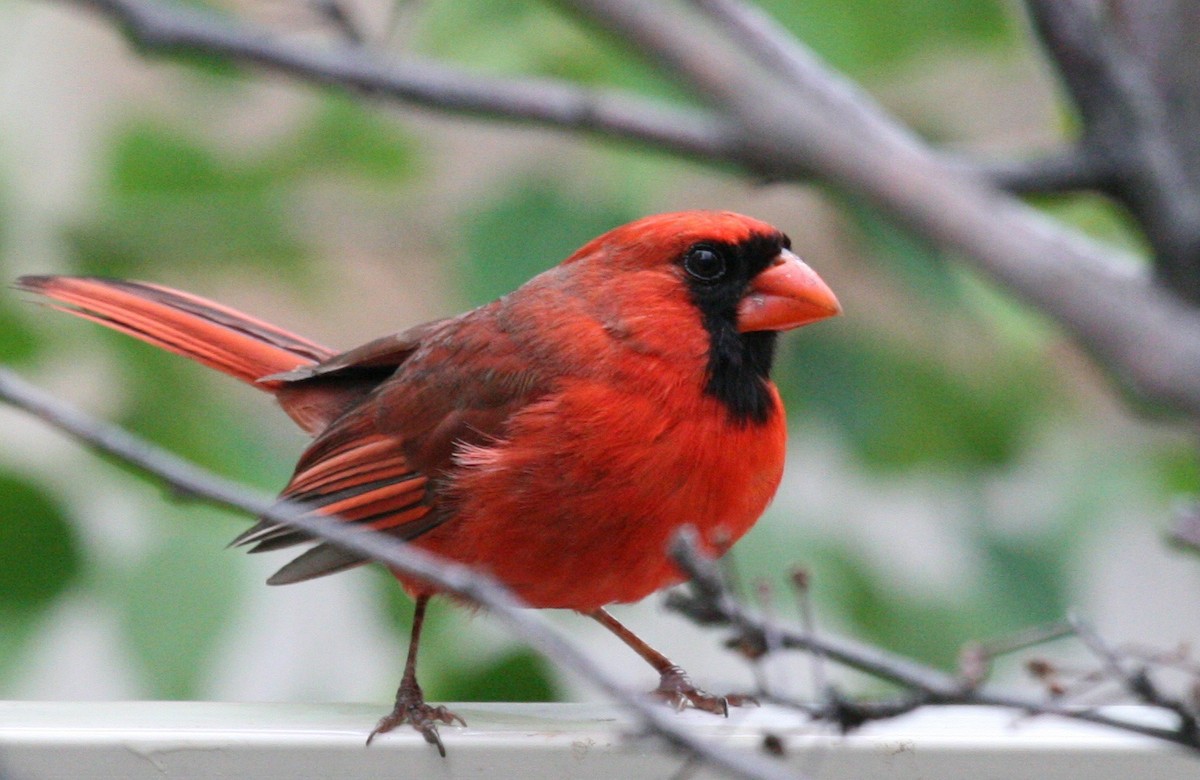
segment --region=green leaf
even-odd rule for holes
[[[123,334],[104,332],[99,337],[111,342],[118,355],[123,374],[124,412],[115,420],[118,424],[165,447],[179,455],[235,479],[271,489],[281,488],[304,444],[304,438],[293,434],[292,424],[269,396],[181,357],[134,340]]]
[[[270,171],[254,160],[225,159],[181,132],[145,122],[131,127],[117,139],[112,155],[111,174],[99,216],[66,232],[83,272],[119,276],[147,276],[163,264],[212,272],[215,267],[241,268],[250,264],[269,268],[274,272],[299,271],[308,253],[296,235],[288,210],[286,192]]]
[[[287,143],[281,145],[277,158],[266,163],[266,169],[280,177],[335,176],[349,174],[382,183],[392,183],[409,179],[417,170],[416,139],[402,131],[397,123],[386,118],[377,107],[340,96],[329,96],[322,100],[313,119]]]
[[[7,614],[40,609],[62,594],[78,576],[82,567],[83,554],[75,531],[57,502],[36,486],[11,474],[0,473],[0,610]]]
[[[817,614],[838,615],[852,626],[851,633],[859,638],[876,643],[888,650],[910,656],[923,662],[949,669],[956,663],[958,650],[964,641],[978,636],[970,604],[965,595],[973,589],[968,582],[954,601],[915,595],[909,590],[898,586],[866,559],[842,544],[828,540],[816,540],[801,547],[805,552],[804,567],[810,571],[813,592],[819,606]]]
[[[680,101],[691,101],[690,94],[673,82],[664,80],[658,70],[636,54],[625,43],[592,26],[585,20],[546,3],[478,0],[434,0],[425,4],[414,27],[415,50],[441,60],[450,60],[487,72],[522,76],[539,75],[590,85],[615,86],[649,95]]]
[[[557,701],[559,697],[550,666],[542,657],[527,649],[512,651],[491,663],[480,667],[461,670],[452,675],[443,676],[436,692],[437,698],[450,701],[487,701],[532,702]]]
[[[946,262],[945,256],[930,245],[897,225],[877,210],[859,199],[851,197],[838,197],[844,213],[850,217],[864,242],[868,253],[886,263],[907,286],[927,301],[943,308],[952,308],[961,304],[963,293],[958,278]]]
[[[1062,619],[1070,606],[1070,551],[1062,542],[1062,537],[1054,538],[1052,534],[1042,534],[1035,538],[1006,536],[993,533],[979,532],[990,611],[998,623],[993,633],[1011,632],[1023,626],[1043,624]]]
[[[3,629],[0,633],[0,682],[13,678],[13,673],[20,669],[22,660],[27,644],[43,624],[44,612],[36,610],[12,610],[0,604],[0,625]]]
[[[159,529],[163,534],[149,554],[127,575],[113,579],[111,598],[119,605],[123,634],[135,657],[140,661],[143,680],[149,688],[149,697],[167,699],[195,699],[208,670],[211,654],[236,611],[240,586],[239,579],[229,574],[238,567],[233,552],[223,549],[229,538],[227,526],[213,510],[189,504],[184,510],[166,512],[164,523],[179,524],[175,527],[165,525]]]
[[[882,3],[875,0],[810,0],[800,3],[783,0],[764,0],[761,7],[840,70],[856,75],[878,73],[939,49],[958,47],[977,49],[981,46],[999,45],[1016,40],[1019,32],[1007,5],[993,0],[913,0],[901,3]]]
[[[32,309],[24,301],[11,294],[0,296],[0,363],[15,363],[27,360],[35,353],[38,347],[38,339],[21,314],[25,310]],[[0,180],[0,280],[10,281],[13,275],[4,262],[3,251],[5,247],[6,230],[3,186],[4,182]]]
[[[1074,226],[1101,242],[1116,247],[1141,258],[1151,258],[1152,251],[1144,233],[1130,213],[1121,206],[1105,196],[1092,193],[1073,193],[1061,195],[1046,195],[1034,196],[1031,200],[1052,217]]]
[[[813,415],[841,430],[859,458],[872,467],[893,469],[924,465],[972,469],[1007,465],[1020,452],[1049,401],[1048,383],[1041,370],[1013,356],[996,362],[994,369],[973,377],[962,377],[933,359],[886,343],[879,335],[862,333],[843,323],[832,323],[818,331],[785,342],[776,375],[790,410]]]
[[[1181,494],[1195,497],[1200,494],[1200,459],[1194,444],[1189,442],[1172,447],[1165,446],[1153,454],[1152,463],[1162,485],[1162,491],[1167,494]]]
[[[35,355],[39,347],[40,342],[34,330],[30,328],[25,318],[19,315],[10,304],[10,299],[0,300],[0,363],[13,364],[25,362]]]
[[[515,289],[536,274],[556,265],[589,240],[610,229],[633,219],[636,215],[628,207],[609,202],[595,202],[569,195],[549,181],[520,182],[501,198],[466,220],[462,288],[472,305],[479,305]]]

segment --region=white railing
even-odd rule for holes
[[[203,778],[271,779],[348,778],[526,778],[705,778],[719,776],[711,770],[679,774],[686,761],[650,740],[632,738],[620,713],[609,706],[579,704],[459,704],[452,706],[471,726],[440,729],[449,755],[444,759],[410,730],[400,729],[364,747],[365,736],[381,710],[380,705],[321,705],[175,702],[0,702],[0,780],[119,778],[123,780]],[[824,780],[883,778],[887,780],[1000,780],[1006,778],[1104,780],[1200,778],[1200,757],[1152,740],[1051,717],[1025,718],[993,709],[958,707],[930,709],[868,726],[845,738],[781,710],[766,708],[737,710],[727,722],[704,713],[686,712],[678,716],[713,739],[746,751],[763,750],[764,732],[782,738],[788,764],[804,776]]]

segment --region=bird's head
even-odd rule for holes
[[[840,314],[842,306],[825,282],[792,251],[790,239],[778,229],[762,221],[731,212],[689,211],[654,215],[623,225],[589,242],[572,255],[564,265],[601,258],[607,272],[623,271],[665,273],[682,283],[707,320],[718,317],[732,323],[738,332],[784,331]]]

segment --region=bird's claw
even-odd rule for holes
[[[414,691],[402,689],[398,695],[393,711],[382,718],[366,740],[369,746],[376,735],[390,731],[399,726],[407,723],[423,736],[426,742],[435,746],[442,757],[447,756],[437,728],[438,724],[467,726],[466,721],[442,705],[431,705],[425,702],[419,688]]]
[[[673,667],[662,673],[660,684],[652,693],[677,711],[681,711],[690,706],[697,709],[726,717],[730,706],[738,707],[750,705],[758,706],[759,702],[752,696],[741,694],[731,694],[723,696],[712,694],[696,687],[679,667]]]

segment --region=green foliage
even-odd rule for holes
[[[1063,195],[1043,195],[1030,199],[1050,216],[1080,229],[1097,240],[1121,249],[1135,256],[1147,258],[1151,256],[1151,250],[1142,233],[1128,212],[1120,205],[1105,196],[1093,193],[1074,193]]]
[[[35,354],[39,345],[36,334],[28,325],[25,317],[21,316],[20,308],[23,304],[12,296],[2,296],[0,300],[0,364],[10,364],[27,361]],[[0,189],[0,279],[7,279],[11,276],[4,261],[3,252],[7,235],[2,187]]]
[[[617,86],[655,96],[684,101],[690,99],[685,91],[658,76],[653,68],[621,42],[592,28],[583,20],[565,13],[551,4],[527,0],[467,0],[434,0],[426,4],[416,26],[415,36],[419,50],[437,58],[453,60],[480,70],[506,74],[544,75],[589,85]]]
[[[22,477],[0,470],[0,627],[0,672],[8,671],[52,604],[78,581],[84,568],[84,554],[74,529],[60,507],[45,492]]]
[[[39,347],[39,338],[29,326],[26,318],[20,315],[13,304],[13,298],[0,299],[0,364],[14,364],[27,361],[35,355]]]
[[[339,178],[355,177],[377,184],[398,184],[409,180],[418,171],[415,140],[401,130],[380,111],[370,106],[340,95],[333,95],[324,99],[310,122],[282,144],[265,168],[275,180],[301,180],[315,176]]]
[[[508,653],[488,664],[464,670],[456,674],[445,677],[437,688],[437,697],[449,701],[496,701],[529,702],[555,701],[558,695],[550,666],[542,657],[527,649],[520,649]]]
[[[857,555],[848,547],[826,541],[805,545],[805,566],[810,570],[821,615],[837,614],[850,624],[852,634],[896,652],[945,668],[953,668],[958,650],[965,638],[977,637],[970,612],[964,599],[950,600],[915,594],[894,582],[868,561]]]
[[[1048,623],[1065,618],[1070,605],[1070,562],[1072,558],[1072,545],[1079,543],[1080,537],[1051,530],[1035,537],[1003,535],[985,530],[976,531],[983,565],[984,596],[981,601],[986,615],[997,621],[991,635],[1015,631],[1025,626]]]
[[[940,252],[906,232],[865,203],[843,196],[839,199],[869,254],[882,262],[915,296],[931,317],[982,317],[998,333],[989,347],[995,359],[974,367],[956,366],[934,353],[902,346],[886,333],[868,331],[847,318],[828,323],[797,338],[785,340],[777,378],[790,409],[807,411],[837,426],[862,462],[877,468],[898,469],[934,465],[944,468],[970,470],[1001,467],[1015,460],[1038,421],[1044,420],[1055,402],[1048,371],[1038,357],[1038,326],[988,291],[981,291],[971,278],[950,268]]]
[[[472,305],[478,305],[515,289],[536,274],[555,265],[592,238],[638,216],[629,206],[607,201],[596,202],[573,196],[549,181],[532,181],[518,184],[466,220],[463,270],[461,278],[461,287]]]
[[[159,530],[164,533],[150,553],[129,572],[113,578],[111,598],[119,606],[124,636],[134,655],[142,662],[143,680],[151,697],[169,699],[195,698],[208,670],[206,663],[237,607],[240,584],[230,573],[232,553],[221,554],[229,538],[225,524],[214,522],[219,516],[212,511],[191,504],[182,511],[169,511]]]
[[[418,666],[427,695],[432,699],[448,701],[552,701],[558,698],[551,669],[544,659],[526,648],[515,650],[481,664],[467,662],[462,651],[463,643],[470,641],[462,625],[454,625],[451,613],[463,608],[443,598],[432,599],[424,622]],[[412,625],[413,602],[394,578],[380,567],[372,566],[372,579],[378,583],[379,602],[387,620],[397,632],[397,659],[403,659]]]
[[[948,49],[955,47],[975,48],[981,45],[997,45],[1015,39],[1013,19],[1008,6],[996,0],[962,0],[955,2],[940,0],[915,0],[901,3],[872,0],[815,0],[799,3],[786,0],[764,0],[762,7],[839,69],[856,76],[881,72],[937,48]]]
[[[1001,638],[1027,627],[1063,618],[1070,603],[1075,556],[1086,529],[1081,529],[1068,517],[1057,519],[1038,533],[1016,535],[999,532],[981,524],[970,530],[967,540],[970,560],[978,562],[951,592],[927,590],[899,581],[849,542],[800,532],[785,540],[776,529],[764,528],[748,537],[733,553],[752,557],[758,570],[781,573],[800,565],[809,571],[819,619],[844,624],[850,634],[891,650],[949,670],[955,667],[959,650],[968,641]]]
[[[856,198],[835,196],[845,214],[850,218],[868,254],[882,262],[906,285],[926,301],[942,310],[947,310],[963,306],[963,290],[958,278],[948,266],[942,254],[907,231],[902,229],[871,206]]]
[[[1045,407],[1048,392],[1039,370],[1016,360],[1001,361],[983,377],[967,378],[948,370],[935,359],[891,345],[878,334],[865,333],[841,323],[784,343],[777,377],[790,409],[836,425],[863,463],[880,468],[909,468],[921,465],[971,469],[1001,466],[1015,458]]]
[[[148,124],[135,125],[117,140],[113,154],[112,171],[102,213],[96,220],[73,231],[71,237],[80,270],[91,273],[135,278],[164,263],[211,272],[219,269],[258,265],[278,271],[295,270],[307,254],[288,223],[285,197],[270,172],[254,164],[230,160],[177,130]]]
[[[1168,495],[1187,495],[1193,497],[1200,495],[1200,464],[1194,444],[1190,442],[1176,447],[1167,447],[1154,454],[1153,466],[1161,482],[1161,490]]]
[[[73,528],[60,507],[40,488],[11,474],[0,472],[0,614],[9,615],[43,608],[63,593],[78,576],[83,564],[79,541]]]
[[[636,49],[590,25],[588,21],[544,3],[530,1],[438,0],[427,4],[416,22],[415,36],[421,50],[439,58],[450,58],[481,69],[500,72],[545,75],[590,84],[603,84],[681,100],[689,100],[687,92],[657,75]],[[838,67],[854,75],[877,73],[917,57],[936,47],[1000,45],[1016,38],[1012,18],[1006,6],[996,0],[921,0],[905,3],[882,3],[877,0],[816,0],[802,3],[768,0],[762,8]]]
[[[412,142],[408,137],[370,111],[341,97],[322,100],[311,120],[272,146],[253,155],[239,156],[217,149],[188,132],[150,121],[133,124],[116,139],[112,154],[111,170],[99,216],[69,233],[81,272],[137,278],[165,264],[209,273],[255,267],[299,279],[311,258],[293,212],[297,188],[318,177],[356,177],[377,183],[398,184],[414,173]]]

